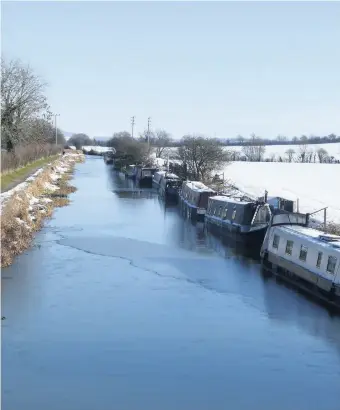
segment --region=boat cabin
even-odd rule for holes
[[[172,199],[176,201],[177,202],[179,194],[179,192],[182,186],[182,179],[177,176],[176,174],[170,173],[167,172],[162,178],[160,182],[160,195],[164,197],[166,199]]]
[[[202,183],[198,181],[183,181],[179,196],[181,206],[190,218],[202,219],[203,221],[205,215],[208,204],[209,197],[217,195],[216,191],[213,190]]]
[[[153,176],[158,169],[157,168],[147,167],[143,167],[139,166],[138,168],[137,166],[136,179],[139,183],[139,184],[143,184],[152,186],[152,184]]]
[[[125,172],[127,177],[130,178],[134,178],[136,174],[136,166],[134,165],[128,165]]]
[[[256,201],[246,200],[225,196],[215,196],[209,198],[206,216],[207,222],[216,223],[226,229],[226,231],[231,231],[243,234],[250,233],[259,230],[265,230],[267,227],[270,221],[272,213],[269,205],[265,203]]]
[[[178,190],[181,188],[182,184],[182,179],[178,176],[176,174],[170,173],[167,172],[162,178],[160,182],[161,187],[164,189],[165,189],[168,187],[172,187],[177,189]]]
[[[166,174],[168,172],[164,170],[158,170],[160,171],[156,171],[153,176],[153,184],[156,186],[154,187],[159,187],[162,179]]]
[[[262,254],[265,264],[276,271],[278,270],[308,284],[320,289],[324,292],[332,292],[338,300],[340,304],[340,236],[326,234],[314,229],[308,227],[295,225],[288,225],[284,226],[272,226],[268,231],[266,238],[266,246]]]
[[[277,213],[278,212],[295,212],[296,210],[296,203],[295,201],[275,196],[277,197],[268,197],[266,202],[271,206],[273,212]]]
[[[212,196],[217,195],[216,191],[213,190],[202,183],[198,181],[184,181],[182,185],[181,192],[180,197],[181,195],[182,200],[186,201],[189,205],[194,207],[199,208],[206,210],[208,203],[208,198]]]

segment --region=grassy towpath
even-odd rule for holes
[[[1,175],[1,193],[8,191],[24,181],[33,174],[39,169],[45,165],[51,162],[59,157],[59,155],[55,155],[44,158],[42,158],[27,165],[23,167]]]

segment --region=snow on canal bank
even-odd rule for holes
[[[253,196],[263,196],[266,189],[269,196],[279,196],[289,199],[295,200],[299,199],[300,208],[300,212],[312,212],[327,206],[327,218],[329,222],[340,223],[340,165],[336,164],[300,163],[258,162],[233,162],[224,169],[226,179],[242,191]],[[315,215],[315,218],[322,220],[323,215],[320,213]]]

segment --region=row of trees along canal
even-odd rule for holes
[[[65,141],[64,136],[60,129],[56,128],[54,122],[57,117],[53,114],[47,101],[46,90],[47,85],[44,80],[39,77],[30,66],[24,64],[19,60],[7,60],[2,57],[1,64],[1,167],[2,172],[21,167],[43,157],[47,157],[61,151]]]
[[[217,139],[199,135],[189,135],[181,138],[181,145],[174,151],[172,151],[171,159],[176,161],[172,161],[170,170],[176,173],[181,177],[196,180],[208,181],[212,174],[221,170],[230,159],[230,155],[219,143]],[[115,163],[120,169],[132,164],[148,166],[154,166],[154,157],[150,154],[155,153],[157,158],[163,157],[165,160],[168,155],[167,148],[171,139],[170,135],[165,130],[158,130],[148,137],[144,132],[138,139],[132,138],[128,132],[123,132],[115,133],[108,143],[108,145],[116,149],[115,159]]]

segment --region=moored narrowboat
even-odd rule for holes
[[[202,183],[198,181],[184,181],[181,189],[179,195],[179,199],[181,208],[183,213],[190,219],[200,221],[204,221],[205,216],[209,197],[217,195],[216,191],[208,187]]]
[[[154,173],[158,170],[157,168],[147,167],[138,166],[137,168],[136,175],[136,180],[139,185],[139,186],[152,187],[152,182]]]
[[[308,227],[308,215],[300,217],[301,221],[294,221],[294,214],[288,215],[277,215],[273,216],[265,237],[261,250],[262,265],[265,270],[281,277],[303,290],[316,296],[323,301],[340,308],[340,236],[327,234]],[[289,217],[284,220],[285,216]]]
[[[125,175],[127,178],[134,179],[136,178],[136,173],[137,167],[134,165],[128,165],[125,170]]]
[[[113,164],[114,152],[112,151],[108,151],[103,154],[103,157],[105,164],[110,165],[108,164]]]
[[[249,241],[258,245],[259,250],[264,238],[265,233],[271,218],[272,214],[270,205],[262,201],[256,201],[240,198],[234,198],[226,196],[214,196],[209,198],[205,221],[209,228],[222,236],[231,236],[236,240]]]
[[[178,201],[179,191],[181,188],[182,184],[182,180],[175,174],[171,173],[167,173],[161,178],[159,190],[159,195],[165,199],[167,201],[176,202]]]
[[[162,178],[164,177],[167,171],[163,170],[159,170],[155,172],[152,179],[152,183],[154,188],[158,189],[160,186]]]

